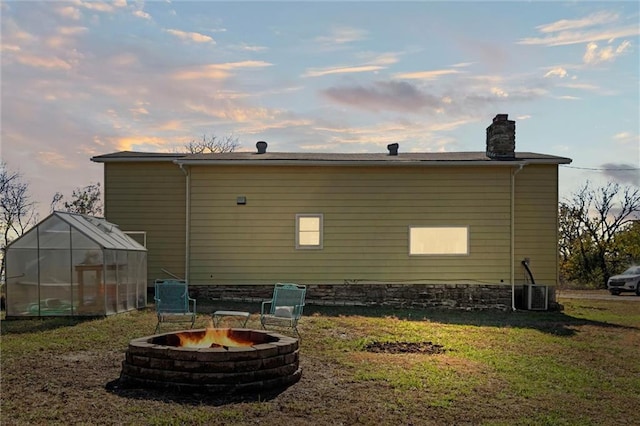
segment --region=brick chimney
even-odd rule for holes
[[[499,114],[494,117],[492,124],[486,130],[486,155],[490,158],[500,160],[511,160],[515,159],[515,121],[508,119],[508,114]]]

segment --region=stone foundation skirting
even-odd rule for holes
[[[510,285],[474,284],[347,284],[307,285],[306,305],[348,306],[382,306],[402,308],[447,308],[469,310],[478,310],[489,309],[510,310],[512,305],[512,289]],[[271,298],[273,291],[273,285],[239,285],[235,286],[213,285],[190,286],[191,297],[204,300],[222,300],[246,302],[257,302]],[[516,286],[516,302],[522,298],[522,286]]]

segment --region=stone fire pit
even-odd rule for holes
[[[301,378],[301,370],[299,366],[299,344],[298,339],[267,331],[243,329],[214,329],[208,328],[201,330],[188,330],[138,338],[130,341],[122,367],[120,382],[128,387],[167,388],[178,391],[204,391],[212,393],[229,393],[281,389],[291,385]]]

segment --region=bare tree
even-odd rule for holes
[[[577,209],[565,202],[561,202],[559,206],[559,253],[561,261],[568,261],[575,249],[576,243],[579,243],[580,237],[580,222],[577,217]]]
[[[61,210],[62,201],[64,197],[62,193],[58,192],[56,192],[50,204],[50,212],[53,212],[57,210]]]
[[[575,279],[597,280],[605,285],[609,277],[614,273],[613,269],[616,263],[612,256],[615,251],[614,244],[616,236],[627,229],[640,214],[640,189],[631,187],[621,187],[616,183],[610,183],[605,186],[593,189],[588,181],[580,190],[573,194],[572,198],[565,202],[560,203],[560,253],[563,269],[569,271],[569,275]]]
[[[193,154],[208,153],[217,153],[234,152],[240,145],[238,138],[231,135],[220,138],[214,135],[212,136],[203,135],[202,140],[193,140],[186,144],[185,147],[188,152]]]
[[[36,204],[31,199],[28,190],[28,185],[23,179],[22,175],[18,172],[10,171],[5,163],[0,163],[0,230],[2,233],[2,256],[0,268],[0,276],[4,283],[5,265],[5,250],[9,243],[22,235],[37,222]]]
[[[100,183],[96,183],[77,188],[73,190],[71,201],[63,201],[64,197],[61,193],[57,192],[54,196],[51,203],[51,211],[57,210],[61,210],[61,206],[64,206],[64,211],[75,213],[91,215],[97,216],[102,214],[101,192]]]

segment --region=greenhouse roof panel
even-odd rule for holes
[[[70,225],[101,246],[106,249],[131,250],[146,251],[146,248],[120,230],[118,226],[109,222],[102,218],[73,213],[63,212],[54,212],[53,214]]]

